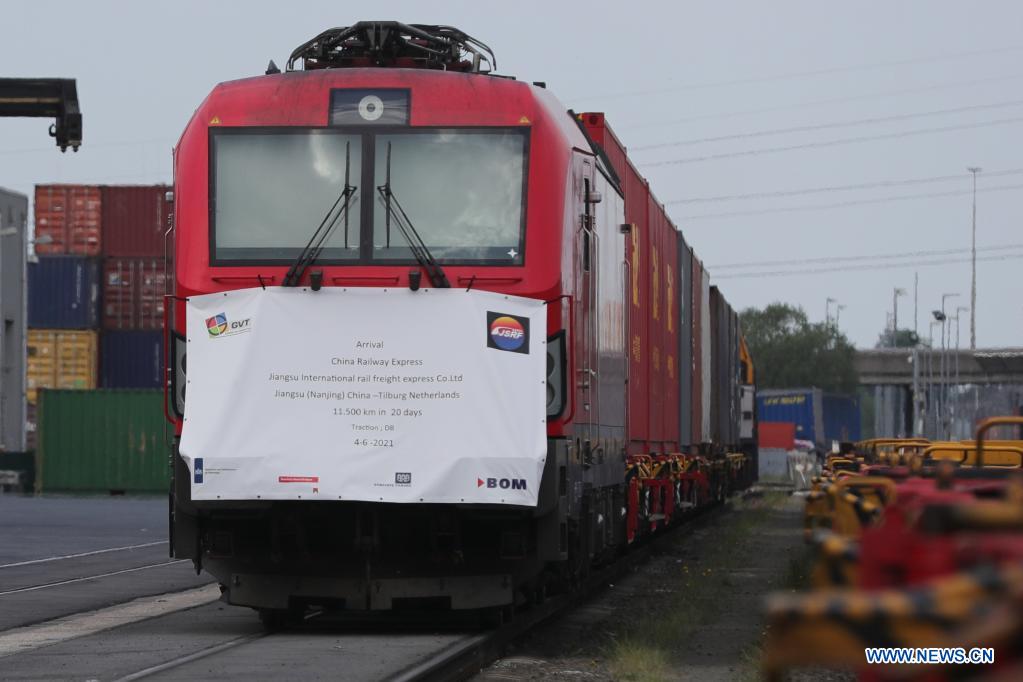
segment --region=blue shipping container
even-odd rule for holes
[[[826,450],[830,449],[833,441],[855,441],[860,439],[860,416],[858,398],[848,395],[824,393],[818,388],[803,389],[765,389],[757,392],[758,419],[762,422],[787,422],[795,424],[795,435],[797,439],[809,441]]]
[[[162,380],[163,360],[163,331],[129,330],[131,331],[103,331],[100,337],[100,364],[99,371],[101,388],[161,388],[163,384]]]
[[[57,255],[53,256],[40,256],[37,263],[31,263],[28,268],[28,325],[33,328],[50,329],[95,329],[99,323],[99,298],[100,270],[98,260],[90,257]]]
[[[795,439],[817,443],[819,436],[823,437],[823,424],[821,420],[821,393],[819,389],[769,389],[757,391],[758,420],[762,422],[786,422],[795,424]]]
[[[858,398],[847,395],[825,393],[823,397],[823,416],[825,440],[829,443],[833,441],[857,441],[861,439],[860,430],[861,415]]]

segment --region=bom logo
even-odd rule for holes
[[[230,322],[225,313],[219,313],[205,320],[207,330],[210,337],[215,338],[234,335],[245,332],[251,331],[251,318]]]
[[[488,311],[487,316],[488,330],[487,347],[512,352],[528,354],[529,350],[529,319],[518,316]]]
[[[487,478],[485,479],[477,477],[477,488],[485,487],[489,489],[498,489],[527,490],[527,483],[526,479],[518,478]]]

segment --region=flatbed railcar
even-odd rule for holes
[[[611,561],[638,540],[752,482],[752,413],[743,414],[743,391],[754,391],[752,366],[735,314],[631,161],[602,114],[569,112],[541,83],[529,84],[489,72],[495,57],[484,44],[451,27],[365,22],[323,33],[296,49],[283,72],[271,63],[265,75],[218,84],[196,111],[175,148],[174,221],[175,294],[168,308],[168,415],[176,429],[170,518],[173,556],[190,559],[221,582],[227,602],[256,608],[271,623],[314,604],[354,610],[445,609],[505,610],[578,583],[592,567]],[[180,444],[199,408],[190,392],[188,302],[196,296],[297,286],[309,298],[330,287],[424,290],[457,287],[546,303],[546,450],[540,479],[520,483],[538,488],[536,505],[471,503],[431,504],[312,499],[195,499],[204,453],[182,454]],[[358,185],[378,189],[332,225],[331,249],[309,252],[310,235],[336,192],[325,193],[316,174],[332,176],[347,206]],[[398,192],[423,249],[406,248],[390,223],[391,172],[414,180]],[[248,415],[226,386],[221,396],[204,395],[237,425],[274,417]],[[483,217],[463,229],[472,239],[453,234],[449,224],[469,213]],[[209,334],[226,333],[229,323],[214,316],[207,320]],[[303,335],[294,333],[288,353],[304,354]],[[439,324],[418,331],[442,339],[447,331]],[[416,145],[428,143],[444,153],[424,156]],[[303,428],[280,417],[280,429]],[[435,438],[458,439],[459,433],[435,433]],[[485,244],[486,228],[498,235]]]

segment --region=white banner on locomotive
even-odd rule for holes
[[[546,453],[546,310],[543,301],[463,289],[419,289],[325,288],[317,292],[299,288],[268,287],[196,296],[187,301],[187,384],[185,415],[180,452],[190,471],[193,500],[348,500],[394,502],[513,504],[535,506]]]

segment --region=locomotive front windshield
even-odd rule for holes
[[[317,261],[322,264],[403,264],[416,262],[400,224],[405,217],[438,262],[450,264],[521,265],[523,260],[528,129],[479,128],[459,129],[412,128],[350,132],[340,129],[222,129],[211,130],[211,254],[213,264],[286,264],[298,256],[347,183],[354,188],[346,214],[338,221]]]
[[[312,130],[243,132],[236,129],[211,136],[211,153],[213,157],[211,204],[211,234],[214,262],[289,262],[298,256],[314,231],[344,188],[347,169],[350,184],[361,185],[362,141],[360,136]],[[358,191],[349,204],[347,233],[342,223],[324,244],[321,261],[353,261],[359,258],[360,234],[359,204],[363,192]]]

